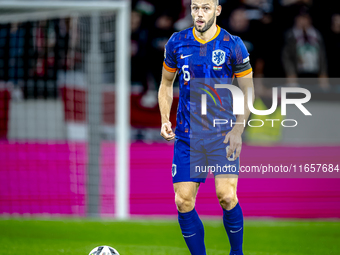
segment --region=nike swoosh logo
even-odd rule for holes
[[[188,238],[193,236],[197,234],[195,232],[194,234],[187,236],[183,235],[184,238]]]
[[[183,56],[183,53],[180,57],[180,59],[182,59],[192,56],[192,54],[190,55]]]
[[[240,229],[236,231],[230,230],[231,233],[236,233],[242,230],[242,226]]]

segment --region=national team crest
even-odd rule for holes
[[[177,165],[176,164],[172,164],[172,177],[174,177],[177,173]]]
[[[212,52],[212,61],[215,65],[219,66],[225,63],[225,52],[222,50],[216,50]]]

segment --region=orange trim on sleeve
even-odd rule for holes
[[[168,72],[172,72],[173,73],[177,71],[177,68],[171,68],[167,66],[165,62],[163,62],[163,66]]]
[[[239,73],[235,73],[235,76],[238,78],[243,77],[247,75],[252,72],[252,68],[251,68],[247,70]]]

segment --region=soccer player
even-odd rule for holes
[[[210,166],[222,167],[227,165],[226,171],[214,171],[216,193],[223,211],[223,221],[231,247],[230,255],[243,254],[242,248],[243,238],[243,214],[236,195],[239,167],[239,156],[241,151],[242,141],[241,136],[250,113],[247,105],[248,97],[248,87],[253,89],[252,70],[249,61],[249,55],[241,39],[228,33],[228,32],[216,25],[216,18],[222,12],[217,0],[191,0],[191,11],[194,27],[173,34],[165,46],[165,57],[163,65],[162,78],[158,96],[162,122],[161,135],[168,141],[175,139],[172,175],[175,197],[178,213],[178,219],[183,236],[191,254],[198,255],[207,254],[204,242],[204,227],[195,209],[195,201],[200,183],[204,183],[207,176],[207,171],[201,170],[207,167],[211,170]],[[216,84],[231,84],[235,76],[244,96],[244,114],[235,116],[233,112],[233,98],[230,90],[216,86]],[[177,114],[177,122],[175,134],[172,130],[169,120],[170,111],[173,98],[173,83],[177,72],[179,76],[180,92]],[[215,125],[216,119],[225,124]],[[253,91],[249,96],[254,98]],[[241,99],[235,96],[234,100]]]

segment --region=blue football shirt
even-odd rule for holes
[[[243,42],[239,37],[231,35],[225,30],[217,26],[217,31],[215,35],[211,40],[206,42],[198,38],[195,34],[195,28],[190,28],[177,33],[174,33],[165,46],[165,57],[163,65],[166,70],[170,72],[178,72],[180,91],[179,102],[177,112],[176,135],[181,137],[200,138],[223,136],[233,128],[229,124],[213,127],[213,119],[223,119],[235,122],[237,117],[233,114],[232,93],[227,89],[214,88],[214,84],[232,84],[233,77],[242,77],[253,71],[249,62],[249,54]],[[207,94],[207,115],[201,115],[201,104],[202,94]]]

